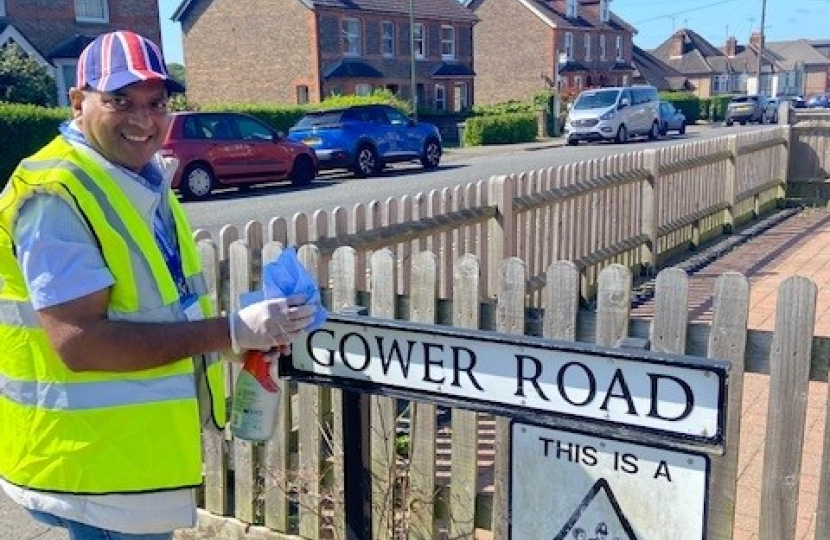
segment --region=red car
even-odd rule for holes
[[[288,140],[258,119],[245,114],[225,112],[179,112],[171,114],[170,126],[161,150],[163,156],[176,158],[180,161],[171,187],[179,190],[185,200],[205,199],[216,187],[229,186],[247,187],[253,184],[289,180],[296,186],[308,185],[315,177],[318,169],[318,162],[314,150],[304,144]]]

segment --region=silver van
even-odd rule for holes
[[[564,130],[564,135],[569,145],[575,145],[582,141],[614,140],[619,143],[626,143],[630,136],[646,135],[652,140],[658,138],[660,131],[659,101],[657,91],[653,86],[642,86],[601,88],[582,91],[570,107]]]

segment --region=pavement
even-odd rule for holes
[[[830,216],[830,211],[823,209],[807,209],[779,223],[690,275],[690,319],[695,322],[708,322],[711,318],[711,302],[714,280],[726,271],[738,271],[750,279],[751,295],[749,328],[769,331],[773,330],[777,288],[783,280],[796,274],[811,278],[818,286],[818,313],[815,328],[815,335],[830,336]],[[737,504],[734,540],[758,540],[761,476],[768,392],[767,376],[748,373],[745,378]],[[798,510],[797,539],[813,539],[815,527],[815,510],[817,500],[828,390],[826,382],[810,382],[807,425]],[[36,523],[0,493],[0,540],[65,540],[66,534]],[[552,139],[529,145],[512,145],[508,148],[493,147],[469,149],[452,149],[447,154],[458,155],[462,152],[515,152],[552,145],[562,145],[561,139]],[[651,304],[645,303],[634,311],[635,316],[649,318]]]

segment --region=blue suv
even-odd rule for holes
[[[301,142],[313,148],[319,161],[319,169],[350,169],[358,178],[379,174],[387,163],[419,160],[425,169],[435,169],[439,164],[442,153],[442,141],[438,128],[432,124],[414,121],[395,108],[381,103],[326,110],[307,113],[291,128],[288,136],[290,140]]]

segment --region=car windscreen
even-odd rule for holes
[[[582,92],[575,102],[573,108],[577,110],[582,110],[603,108],[607,108],[615,104],[620,90],[598,90],[592,91]]]
[[[315,126],[330,125],[340,123],[342,111],[330,111],[326,112],[312,114],[308,114],[301,118],[294,127],[297,128],[306,128]]]
[[[738,103],[757,102],[758,98],[754,96],[738,96],[731,98],[730,102],[733,103]]]

